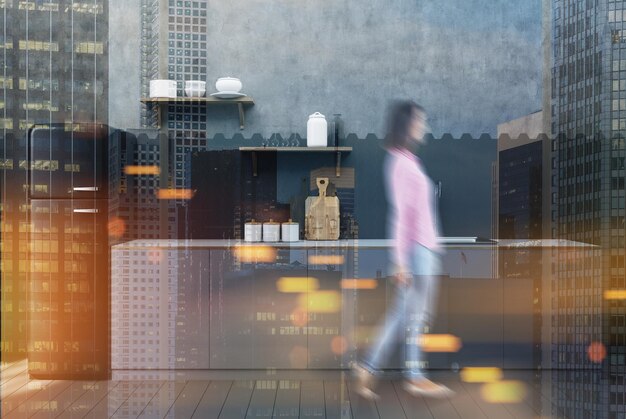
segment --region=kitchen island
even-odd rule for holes
[[[137,240],[112,246],[111,323],[112,369],[325,369],[346,368],[368,345],[396,287],[388,278],[387,263],[390,240],[370,240],[310,241],[248,244],[232,240]],[[459,337],[463,346],[459,351],[430,354],[427,365],[432,368],[449,368],[454,365],[486,364],[504,367],[532,367],[540,361],[541,323],[546,314],[542,312],[550,282],[541,269],[541,258],[544,251],[582,252],[592,247],[580,243],[561,241],[483,241],[472,238],[441,238],[445,251],[436,325],[428,332]],[[516,275],[509,267],[506,275],[500,275],[499,264],[514,264],[517,259],[524,261]],[[399,352],[387,367],[400,369],[402,356]]]

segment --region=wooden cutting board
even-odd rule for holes
[[[327,197],[326,193],[329,182],[329,178],[319,177],[316,181],[319,191],[319,196],[308,197],[305,202],[305,236],[307,240],[338,240],[340,233],[340,216],[339,201],[338,197]]]

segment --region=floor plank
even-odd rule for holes
[[[378,411],[381,418],[397,419],[406,419],[406,414],[399,400],[398,396],[392,383],[390,380],[381,380],[378,385],[376,391],[380,398],[376,403]]]
[[[28,377],[28,367],[26,361],[20,361],[10,366],[4,371],[0,374],[0,387],[5,385],[8,382],[14,378],[20,376],[20,375]]]
[[[311,417],[320,418],[326,418],[325,407],[325,400],[324,389],[322,380],[307,380],[301,382],[300,411],[300,418],[307,418]]]
[[[145,381],[135,390],[129,396],[119,407],[113,414],[111,418],[123,418],[125,419],[138,417],[152,399],[158,393],[159,389],[165,385],[165,381],[158,380],[160,381]]]
[[[501,419],[509,419],[513,417],[509,412],[504,406],[499,404],[489,403],[483,399],[480,393],[480,389],[483,384],[465,383],[459,383],[468,393],[483,412],[488,418]]]
[[[359,394],[355,391],[356,383],[354,380],[346,380],[352,415],[354,418],[365,419],[380,419],[377,408],[375,401],[368,400],[358,395]]]
[[[348,419],[352,417],[351,412],[346,382],[345,380],[325,380],[324,384],[326,415],[327,418],[335,418]]]
[[[21,404],[11,412],[6,415],[3,413],[2,417],[9,419],[19,419],[32,416],[43,407],[48,405],[49,401],[57,397],[61,393],[71,386],[73,382],[71,381],[65,381],[57,380],[52,382],[48,385]]]
[[[246,414],[246,418],[272,418],[277,392],[277,381],[273,380],[258,380],[256,382],[248,410]]]
[[[199,403],[209,384],[209,381],[188,381],[185,387],[169,410],[165,416],[165,418],[191,418]]]
[[[21,403],[19,395],[20,396],[28,393],[30,380],[27,374],[21,374],[8,381],[7,383],[0,388],[0,396],[2,412],[13,410],[17,405]]]
[[[454,393],[449,399],[451,403],[462,418],[482,419],[486,419],[487,416],[473,398],[467,391],[465,387],[460,383],[458,374],[455,374],[454,378],[446,379],[438,377],[436,381],[449,387]]]
[[[116,381],[100,381],[102,382],[97,382],[80,397],[71,404],[58,418],[63,419],[82,418],[89,412],[120,383]]]
[[[120,381],[114,388],[109,391],[105,398],[101,399],[93,408],[93,409],[87,412],[85,418],[93,419],[108,418],[116,412],[119,408],[130,396],[135,391],[139,388],[142,383],[141,381]]]
[[[236,380],[232,385],[224,403],[222,411],[220,414],[219,418],[224,419],[241,419],[245,418],[251,399],[255,385],[255,382],[250,380]]]
[[[207,388],[202,397],[192,417],[199,419],[214,419],[218,418],[223,408],[226,399],[234,381],[212,381]]]
[[[392,384],[401,404],[409,419],[421,418],[420,419],[434,418],[430,410],[423,397],[412,396],[402,389],[402,381],[394,381]]]
[[[288,419],[299,419],[300,404],[301,382],[298,380],[279,380],[273,414],[273,418]]]
[[[170,409],[186,385],[186,381],[167,381],[158,391],[146,406],[139,416],[145,418],[163,418]]]
[[[71,385],[55,397],[48,400],[48,404],[42,407],[37,413],[31,417],[35,419],[54,418],[62,413],[76,400],[82,396],[85,392],[96,384],[96,382],[90,381],[73,381]]]
[[[53,382],[49,380],[30,380],[23,386],[8,397],[0,396],[2,401],[0,411],[3,417],[7,415],[15,409],[22,405],[25,401],[50,385]]]

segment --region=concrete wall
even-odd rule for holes
[[[127,128],[140,128],[140,103],[141,71],[140,73],[141,13],[140,6],[142,0],[110,0],[109,5],[109,55],[109,125],[116,127]]]
[[[389,2],[384,0],[300,2],[291,0],[233,0],[208,2],[208,89],[212,93],[214,81],[221,76],[235,76],[242,79],[245,92],[255,99],[256,104],[247,114],[248,123],[243,133],[247,138],[254,133],[266,135],[276,132],[286,135],[294,132],[304,136],[308,115],[316,111],[326,114],[340,113],[344,115],[347,133],[356,133],[361,139],[369,133],[382,134],[384,110],[388,101],[395,98],[413,98],[428,109],[435,137],[450,132],[457,137],[466,132],[476,137],[486,132],[493,136],[498,123],[540,108],[542,95],[541,12],[540,0],[522,2],[470,0],[447,0],[443,2],[404,0]],[[139,67],[139,25],[138,0],[127,2],[112,0],[111,19],[111,125],[132,129],[138,114],[138,83],[134,85]],[[210,107],[207,138],[221,132],[228,138],[239,131],[236,109],[229,107]]]

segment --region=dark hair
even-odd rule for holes
[[[399,100],[391,103],[388,108],[387,123],[387,133],[385,139],[385,146],[388,148],[411,149],[413,145],[412,139],[410,138],[409,129],[416,111],[425,115],[425,109],[413,101],[409,100]]]

